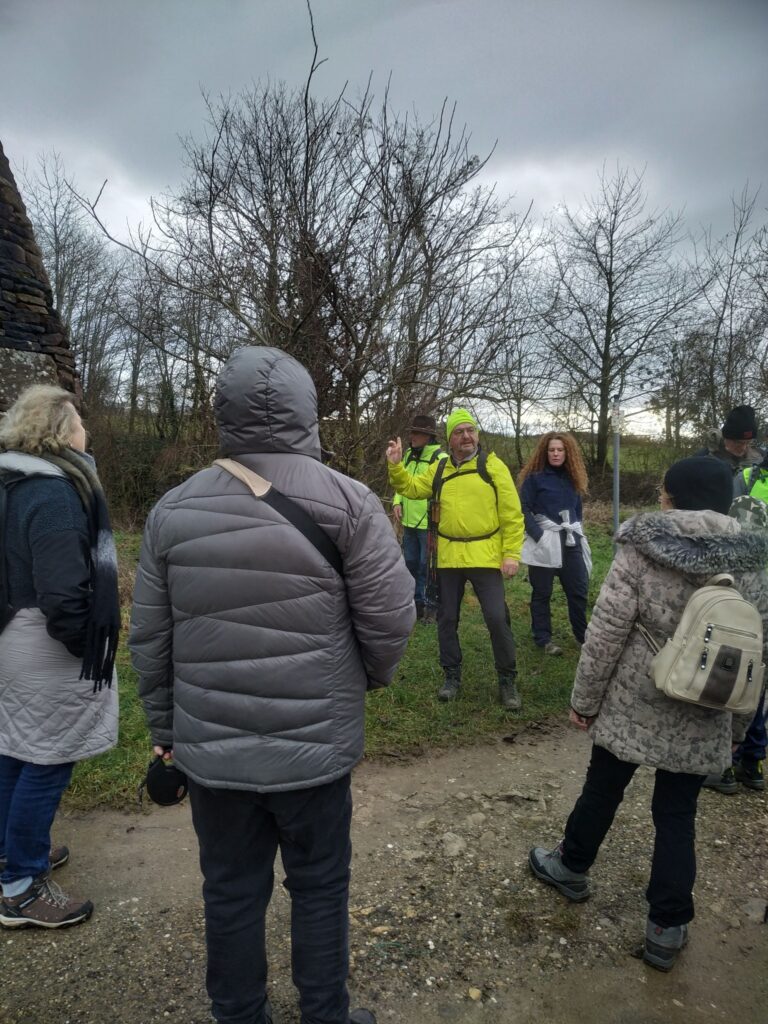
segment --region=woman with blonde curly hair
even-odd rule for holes
[[[118,702],[113,670],[120,620],[115,551],[105,501],[92,457],[85,452],[86,433],[69,391],[49,385],[35,385],[22,392],[0,424],[0,635],[0,926],[11,928],[33,927],[56,928],[86,921],[93,909],[91,902],[67,895],[50,877],[51,870],[65,864],[70,855],[66,846],[51,847],[50,830],[61,798],[76,762],[109,749],[117,742]]]
[[[569,618],[575,639],[580,646],[584,642],[588,585],[591,563],[589,546],[582,527],[582,498],[588,491],[588,478],[581,454],[573,435],[554,431],[542,436],[519,476],[520,498],[525,521],[526,536],[521,559],[527,564],[532,593],[530,606],[534,641],[547,655],[561,655],[562,649],[552,641],[550,601],[555,577],[559,579],[567,600]]]

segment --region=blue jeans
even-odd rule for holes
[[[402,543],[403,556],[407,567],[414,578],[415,584],[415,590],[414,599],[416,604],[424,605],[426,597],[427,551],[427,530],[413,527],[404,527]]]
[[[63,793],[69,783],[74,765],[70,763],[47,765],[33,764],[0,754],[0,858],[5,858],[6,866],[0,877],[0,882],[6,884],[30,876],[34,878],[49,871],[50,830]]]
[[[267,973],[265,918],[273,887],[273,864],[279,846],[291,901],[292,976],[300,996],[302,1024],[348,1024],[349,1001],[346,983],[348,972],[348,899],[351,853],[350,830],[352,806],[349,774],[331,783],[301,790],[262,793],[204,787],[190,780],[189,792],[194,825],[199,841],[206,923],[207,987],[215,1019],[222,1024],[264,1024]]]

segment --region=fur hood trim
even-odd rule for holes
[[[616,536],[617,543],[633,545],[655,564],[695,577],[707,577],[716,573],[744,573],[762,571],[768,564],[768,535],[749,530],[742,530],[736,520],[712,511],[671,510],[663,513],[654,512],[639,515],[622,524]]]

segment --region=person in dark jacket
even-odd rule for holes
[[[743,405],[734,408],[729,412],[720,430],[712,429],[708,433],[706,446],[696,452],[696,456],[710,455],[724,462],[732,472],[734,497],[748,493],[744,480],[743,471],[762,462],[764,454],[757,446],[757,422],[755,410],[751,406]]]
[[[112,670],[120,621],[115,551],[104,499],[92,459],[84,453],[86,434],[70,393],[57,387],[38,385],[26,389],[8,411],[0,428],[0,486],[6,510],[0,519],[0,557],[5,558],[8,608],[2,610],[4,627],[0,633],[0,881],[2,885],[0,924],[10,929],[30,926],[56,928],[84,922],[93,912],[92,902],[65,894],[50,878],[51,869],[65,865],[70,856],[66,846],[51,847],[51,826],[76,762],[111,748],[117,741],[118,705]]]
[[[561,655],[563,650],[553,642],[550,603],[555,577],[559,579],[566,597],[569,617],[574,637],[579,645],[583,644],[587,624],[586,613],[591,558],[582,525],[582,498],[588,490],[588,477],[576,440],[569,433],[549,432],[541,437],[519,476],[521,504],[525,520],[526,537],[521,560],[528,565],[528,578],[532,588],[530,608],[534,641],[547,655]]]
[[[732,472],[734,498],[744,502],[744,497],[753,493],[753,483],[760,478],[757,469],[764,461],[764,453],[756,446],[757,422],[755,411],[752,407],[744,405],[736,407],[729,412],[720,431],[710,431],[707,446],[699,451],[697,455],[708,455],[723,461]],[[732,755],[723,769],[708,775],[704,783],[705,787],[730,796],[738,791],[740,782],[752,789],[762,791],[764,787],[763,762],[765,758],[767,738],[764,702],[761,700],[742,744]]]
[[[305,368],[286,353],[269,347],[245,347],[231,356],[218,378],[215,403],[221,453],[242,469],[261,475],[261,501],[242,480],[218,464],[199,472],[164,496],[148,516],[137,575],[129,643],[156,754],[171,757],[188,776],[193,819],[200,846],[208,958],[207,987],[216,1021],[261,1024],[271,1016],[266,999],[265,915],[273,887],[273,863],[279,846],[292,903],[292,961],[303,1021],[372,1021],[369,1011],[356,1011],[350,1019],[347,987],[351,801],[350,772],[363,754],[365,691],[390,683],[415,621],[412,580],[381,502],[367,487],[322,464],[315,389]],[[294,525],[297,510],[336,548],[337,571],[306,524]],[[289,501],[286,516],[270,501],[270,485]]]

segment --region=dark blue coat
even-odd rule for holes
[[[582,521],[582,499],[575,489],[566,470],[547,466],[542,472],[531,474],[524,480],[520,494],[521,503],[524,516],[526,533],[536,542],[541,538],[543,531],[536,522],[535,515],[542,514],[557,523],[561,522],[560,511],[567,510],[570,514],[570,522]]]

